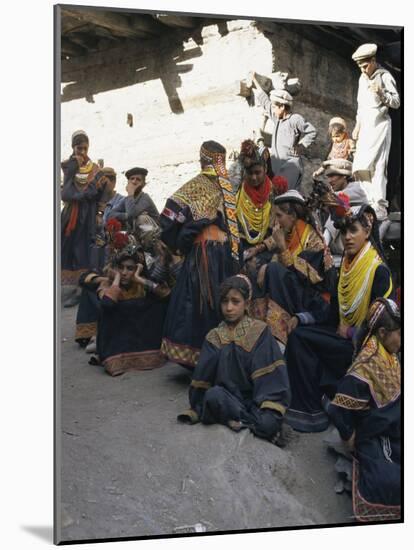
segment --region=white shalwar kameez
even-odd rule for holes
[[[374,73],[369,77],[365,74],[361,74],[359,81],[358,96],[357,126],[359,126],[359,133],[353,163],[353,173],[361,182],[367,194],[370,204],[375,210],[379,219],[384,219],[387,215],[386,207],[388,206],[386,199],[387,173],[387,165],[391,142],[391,119],[388,113],[389,108],[397,109],[400,105],[400,99],[393,76],[386,70],[378,65]],[[375,93],[371,88],[376,83],[380,91]]]

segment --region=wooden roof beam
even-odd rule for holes
[[[61,24],[61,31],[63,35],[69,32],[76,31],[81,29],[89,23],[81,21],[76,17],[66,14],[62,9]]]
[[[76,57],[83,55],[88,51],[83,47],[79,45],[64,37],[62,37],[61,42],[61,52],[63,56]]]
[[[190,16],[184,16],[164,14],[155,14],[155,19],[161,23],[169,27],[175,28],[179,27],[180,28],[185,28],[189,29],[194,28],[200,23],[201,18],[197,18]]]
[[[158,36],[164,32],[164,27],[158,21],[154,19],[152,15],[146,15],[134,14],[130,16],[131,24],[134,30],[139,32],[146,33],[153,36]]]
[[[79,22],[87,22],[108,29],[115,35],[119,35],[124,37],[133,38],[142,37],[143,33],[135,29],[134,28],[127,17],[121,14],[98,10],[95,11],[89,10],[69,8],[65,7],[62,11],[62,14],[66,14],[78,19]]]
[[[70,38],[71,42],[85,49],[86,53],[87,52],[95,50],[99,39],[97,36],[89,34],[79,34],[71,33]]]

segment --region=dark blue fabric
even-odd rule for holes
[[[253,373],[283,359],[280,349],[267,326],[258,338],[251,351],[247,351],[234,342],[225,345],[219,349],[207,340],[204,344],[192,378],[196,382],[208,382],[212,387],[207,390],[200,387],[190,386],[189,397],[192,409],[196,411],[202,422],[227,424],[229,420],[239,420],[248,425],[253,432],[260,437],[270,439],[281,429],[282,413],[272,409],[261,409],[260,407],[264,401],[281,404],[285,408],[289,407],[290,397],[289,383],[285,363],[279,364],[271,371],[256,377]]]
[[[354,410],[341,407],[331,403],[328,409],[329,415],[343,438],[348,440],[355,431],[355,456],[359,464],[358,491],[365,500],[372,504],[399,505],[401,501],[401,448],[400,444],[401,426],[400,398],[379,408],[372,397],[369,385],[365,382],[351,375],[346,375],[338,386],[338,392],[351,397],[367,401],[367,410]],[[387,438],[388,457],[384,452],[384,438]]]
[[[62,270],[77,271],[83,269],[99,268],[97,264],[98,259],[94,257],[93,251],[96,235],[96,222],[97,204],[100,198],[102,191],[98,191],[96,187],[96,182],[103,172],[98,172],[95,177],[88,185],[85,191],[78,191],[75,185],[74,180],[78,167],[77,159],[71,158],[64,166],[64,180],[62,192],[62,200],[66,203],[61,215],[61,262]],[[70,235],[66,236],[65,231],[70,218],[71,211],[76,202],[79,208],[76,226]]]
[[[96,292],[99,284],[94,281],[101,275],[98,271],[88,271],[81,275],[79,279],[79,284],[82,289],[81,296],[77,312],[76,321],[76,326],[91,323],[97,323],[100,315],[100,303]],[[90,282],[86,283],[85,282],[86,277],[91,275],[95,274],[97,278],[92,278]],[[82,337],[76,341],[82,341]]]
[[[304,421],[302,431],[309,431],[309,425],[312,421],[312,416],[322,412],[321,398],[324,393],[331,397],[335,394],[338,381],[344,376],[352,362],[353,350],[352,341],[343,338],[336,334],[336,330],[332,327],[310,326],[298,326],[289,336],[285,352],[292,395],[291,409],[303,413],[303,419],[309,414],[309,423]],[[326,429],[328,423],[321,423],[321,429]]]
[[[309,280],[298,276],[298,272],[286,267],[278,262],[271,262],[268,266],[266,271],[265,284],[271,299],[275,302],[291,315],[304,312],[320,312],[321,316],[329,310],[329,305],[322,297],[320,293],[324,291],[322,285],[312,285]]]
[[[214,386],[206,392],[204,400],[202,417],[201,421],[206,424],[210,424],[219,423],[227,426],[230,420],[240,421],[246,426],[250,428],[253,433],[259,437],[270,440],[280,431],[282,423],[282,416],[275,411],[264,409],[259,409],[252,401],[248,399],[241,401],[227,390],[220,386]]]
[[[97,346],[97,351],[101,361],[118,354],[156,350],[160,349],[163,325],[168,302],[149,295],[145,297],[123,300],[116,302],[105,296],[100,301],[101,309],[98,323]]]
[[[178,344],[190,347],[196,350],[200,350],[205,337],[210,330],[218,325],[221,319],[219,296],[219,289],[222,282],[229,277],[237,273],[237,267],[232,257],[229,241],[222,243],[208,240],[205,244],[205,253],[209,270],[205,270],[204,265],[202,245],[198,243],[194,244],[194,240],[201,231],[213,222],[205,219],[194,221],[188,207],[181,209],[174,201],[168,200],[167,207],[176,213],[180,212],[186,221],[182,223],[168,219],[161,214],[162,239],[172,251],[180,251],[185,254],[185,259],[178,275],[176,284],[171,292],[170,303],[164,328],[164,337],[174,344]],[[220,215],[213,221],[221,229],[225,230],[224,218]]]

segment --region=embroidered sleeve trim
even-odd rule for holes
[[[286,411],[286,406],[285,408],[282,404],[271,401],[265,401],[264,400],[260,406],[260,409],[267,409],[274,410],[284,415]]]
[[[191,384],[191,387],[198,389],[208,389],[211,387],[211,383],[205,381],[197,380],[192,380]]]
[[[111,299],[112,301],[116,302],[119,300],[121,293],[121,289],[118,287],[110,286],[112,287],[106,288],[103,292],[103,297],[107,297]]]
[[[213,329],[207,334],[206,339],[207,341],[213,345],[218,348],[221,348],[221,343],[220,338],[218,334],[217,329]]]
[[[306,248],[313,251],[320,251],[324,249],[324,244],[321,238],[314,229],[312,229],[309,236],[308,240],[306,244]]]
[[[95,278],[99,277],[100,276],[95,273],[91,273],[87,275],[84,280],[84,283],[87,284],[91,283]]]
[[[342,408],[353,410],[363,410],[367,408],[368,404],[368,400],[361,399],[357,399],[341,393],[337,393],[333,399],[332,404]]]
[[[255,380],[260,377],[263,376],[272,372],[279,366],[285,365],[285,362],[282,360],[278,360],[276,361],[270,365],[259,369],[254,372],[251,376],[252,380]]]
[[[181,417],[186,417],[190,419],[192,423],[195,423],[199,421],[199,416],[196,411],[195,411],[192,409],[188,409],[184,411],[179,415],[179,419]]]
[[[322,282],[322,277],[318,273],[307,261],[300,257],[296,257],[291,264],[296,270],[300,272],[311,281],[312,284],[316,284]]]
[[[275,250],[276,246],[276,244],[272,236],[269,236],[269,237],[263,240],[263,243],[266,247],[268,251],[272,251]]]

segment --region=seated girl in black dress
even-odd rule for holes
[[[290,402],[290,392],[285,362],[268,326],[264,322],[250,318],[246,313],[251,295],[251,283],[245,275],[236,275],[223,282],[220,292],[221,312],[225,320],[208,333],[202,348],[200,357],[195,369],[189,391],[190,408],[177,418],[182,421],[193,423],[200,421],[206,424],[221,423],[236,431],[247,427],[257,436],[278,444],[284,414]]]

